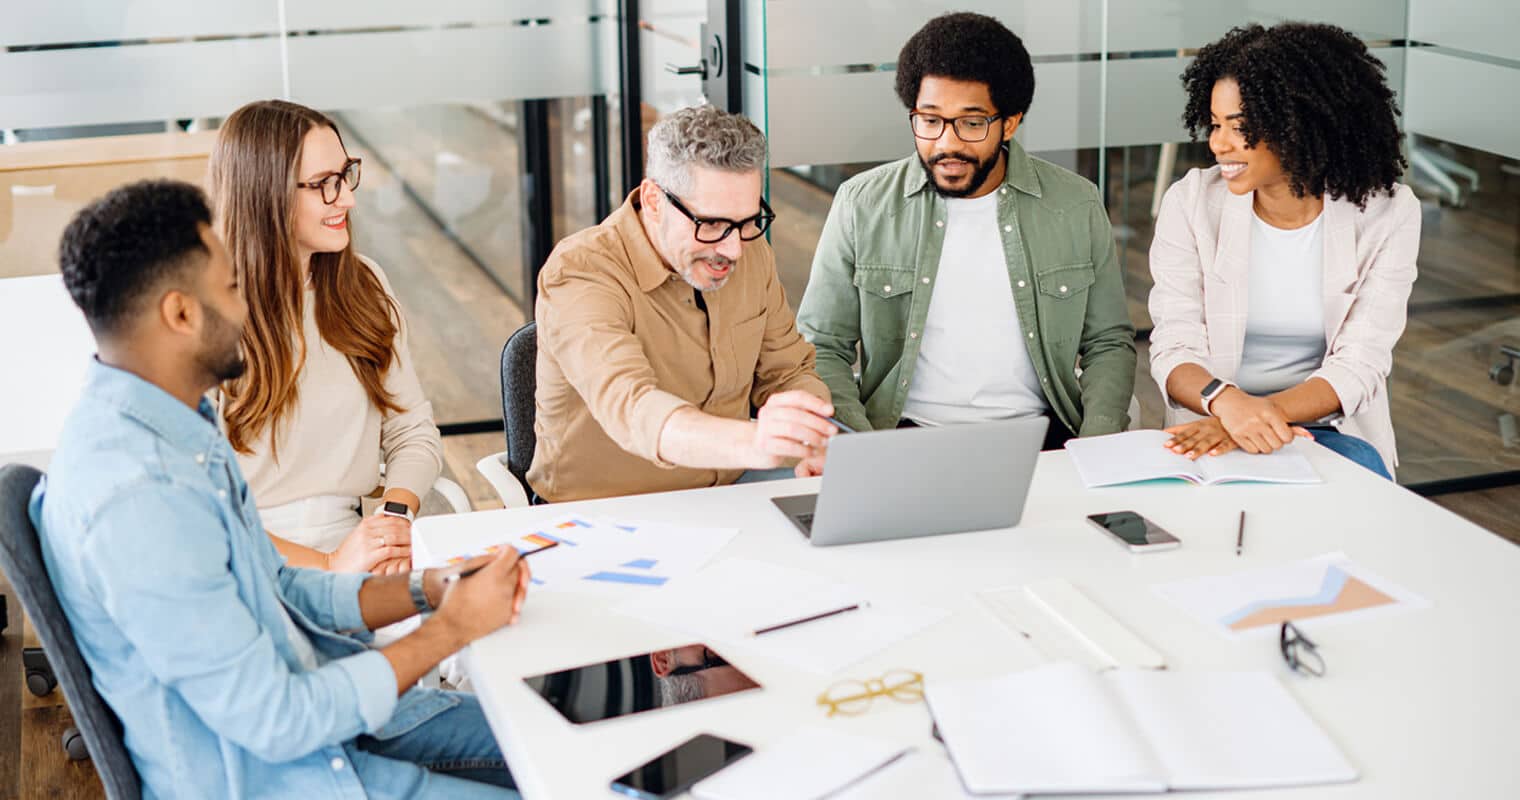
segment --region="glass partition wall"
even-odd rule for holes
[[[527,318],[532,276],[555,241],[607,214],[642,173],[641,135],[662,113],[703,100],[704,82],[689,68],[736,56],[742,78],[725,102],[751,116],[771,137],[769,200],[780,215],[770,234],[791,302],[800,299],[833,190],[851,174],[913,152],[905,114],[892,89],[901,44],[929,18],[949,10],[976,10],[999,18],[1024,38],[1036,64],[1037,95],[1019,137],[1026,150],[1084,175],[1102,188],[1119,242],[1133,317],[1142,334],[1138,393],[1146,426],[1160,423],[1161,396],[1145,370],[1150,239],[1161,190],[1211,156],[1181,130],[1181,73],[1195,49],[1242,22],[1327,21],[1352,29],[1385,63],[1403,109],[1411,183],[1424,204],[1420,270],[1389,386],[1401,457],[1400,480],[1430,493],[1520,480],[1520,384],[1502,348],[1520,349],[1520,106],[1520,24],[1495,0],[1312,2],[1304,0],[1085,0],[1054,4],[1011,0],[554,0],[369,0],[310,4],[262,0],[64,0],[0,17],[0,278],[55,271],[56,237],[74,209],[118,183],[157,174],[199,181],[218,120],[245,101],[282,96],[332,113],[365,169],[355,228],[357,246],[386,268],[408,314],[420,373],[446,433],[451,473],[470,484],[474,458],[500,449],[498,352],[506,336]],[[490,490],[473,482],[473,499],[489,500]]]
[[[1191,143],[1181,125],[1184,98],[1179,76],[1197,49],[1239,24],[1298,20],[1334,23],[1358,34],[1384,63],[1402,109],[1411,171],[1404,176],[1425,207],[1418,279],[1411,298],[1408,328],[1396,348],[1389,390],[1401,461],[1399,480],[1423,492],[1434,493],[1520,482],[1520,380],[1506,377],[1504,347],[1520,349],[1520,137],[1514,136],[1520,109],[1520,24],[1502,3],[1476,0],[1326,3],[1303,0],[1083,0],[1059,4],[997,0],[946,3],[927,0],[873,0],[822,4],[805,0],[744,1],[745,112],[761,123],[772,141],[771,205],[779,211],[772,238],[790,299],[800,298],[832,194],[842,180],[866,168],[913,153],[905,112],[892,90],[896,57],[903,44],[929,17],[966,9],[997,17],[1022,37],[1036,64],[1036,97],[1018,136],[1026,150],[1092,179],[1104,193],[1120,249],[1132,317],[1140,331],[1137,391],[1145,426],[1160,425],[1163,403],[1148,368],[1149,247],[1161,193],[1190,169],[1213,164],[1205,143]]]

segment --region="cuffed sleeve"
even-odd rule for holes
[[[275,762],[295,759],[354,737],[381,721],[395,701],[378,697],[381,681],[377,652],[336,660],[310,671],[293,671],[277,650],[271,632],[259,624],[228,565],[236,558],[260,558],[254,553],[237,554],[215,507],[194,491],[169,485],[144,485],[105,502],[90,523],[88,536],[80,550],[80,570],[100,605],[157,680],[179,694],[211,730],[262,759]],[[281,602],[272,593],[253,596],[252,602]],[[392,675],[390,693],[396,693]]]
[[[319,626],[331,631],[360,632],[367,630],[359,602],[359,592],[364,582],[372,576],[368,573],[338,573],[321,570],[292,567],[287,564],[281,568],[278,579],[284,598]]]
[[[860,298],[854,285],[855,253],[853,224],[854,196],[847,186],[837,194],[827,216],[812,265],[809,281],[798,310],[797,325],[801,333],[816,349],[815,368],[818,376],[827,387],[838,419],[859,431],[871,430],[854,371],[861,337]]]
[[[347,675],[354,689],[356,702],[365,726],[364,732],[373,734],[387,723],[395,711],[399,696],[395,673],[388,659],[377,650],[372,650],[341,659],[332,663]]]
[[[1190,192],[1184,184],[1198,181],[1197,173],[1193,172],[1167,190],[1156,223],[1149,259],[1153,283],[1148,302],[1153,328],[1150,337],[1150,370],[1165,402],[1173,409],[1185,408],[1169,396],[1166,386],[1169,375],[1185,362],[1206,366],[1207,333],[1203,305],[1204,292],[1202,268],[1189,217],[1181,199]]]
[[[608,278],[602,279],[595,269],[546,271],[541,282],[538,309],[540,358],[549,353],[605,433],[622,449],[667,469],[673,466],[659,458],[660,433],[669,417],[679,408],[693,404],[658,387],[657,377],[633,328],[633,312],[627,297]],[[615,267],[609,265],[603,272],[609,275]]]
[[[1420,204],[1408,187],[1400,186],[1394,199],[1396,220],[1391,233],[1373,259],[1366,276],[1351,295],[1349,311],[1320,368],[1310,375],[1328,382],[1340,401],[1342,413],[1349,416],[1361,413],[1384,390],[1392,366],[1393,350],[1406,325],[1408,300],[1417,274],[1416,264],[1422,221]]]

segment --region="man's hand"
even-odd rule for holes
[[[799,459],[815,458],[826,449],[829,438],[839,430],[825,419],[835,411],[832,405],[807,392],[794,390],[771,395],[760,410],[754,428],[752,469],[773,469]],[[821,475],[821,458],[817,469]]]
[[[430,601],[438,610],[433,618],[445,624],[461,647],[501,628],[517,622],[530,580],[530,569],[514,548],[494,555],[482,556],[452,568],[428,570],[424,577],[424,589]],[[447,577],[478,566],[482,567],[474,574],[450,583]]]
[[[1297,432],[1283,412],[1272,400],[1253,396],[1233,386],[1228,388],[1212,402],[1210,409],[1219,420],[1225,432],[1242,449],[1250,453],[1272,453],[1291,442],[1295,435],[1309,435],[1300,427]]]
[[[328,554],[326,569],[337,572],[374,572],[379,575],[410,571],[410,534],[411,522],[403,518],[383,515],[373,515],[364,518],[344,540],[336,551]],[[385,569],[376,569],[385,563]],[[397,564],[384,562],[402,562]]]

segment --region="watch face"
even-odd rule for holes
[[[1222,386],[1222,381],[1216,378],[1210,381],[1203,389],[1201,393],[1203,397],[1209,397]]]
[[[383,509],[386,513],[403,516],[407,515],[409,510],[406,504],[396,501],[386,501],[383,505]]]

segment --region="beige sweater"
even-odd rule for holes
[[[320,495],[366,496],[378,487],[407,489],[424,498],[442,469],[441,437],[415,372],[408,345],[408,330],[403,317],[396,344],[397,355],[385,377],[384,385],[404,412],[383,415],[370,401],[345,357],[324,342],[315,323],[313,290],[306,289],[303,326],[307,352],[298,380],[298,401],[279,423],[278,462],[269,455],[269,429],[253,446],[253,454],[239,456],[238,461],[260,508],[269,508]],[[379,278],[387,293],[395,296],[383,271],[369,259],[361,257]]]

